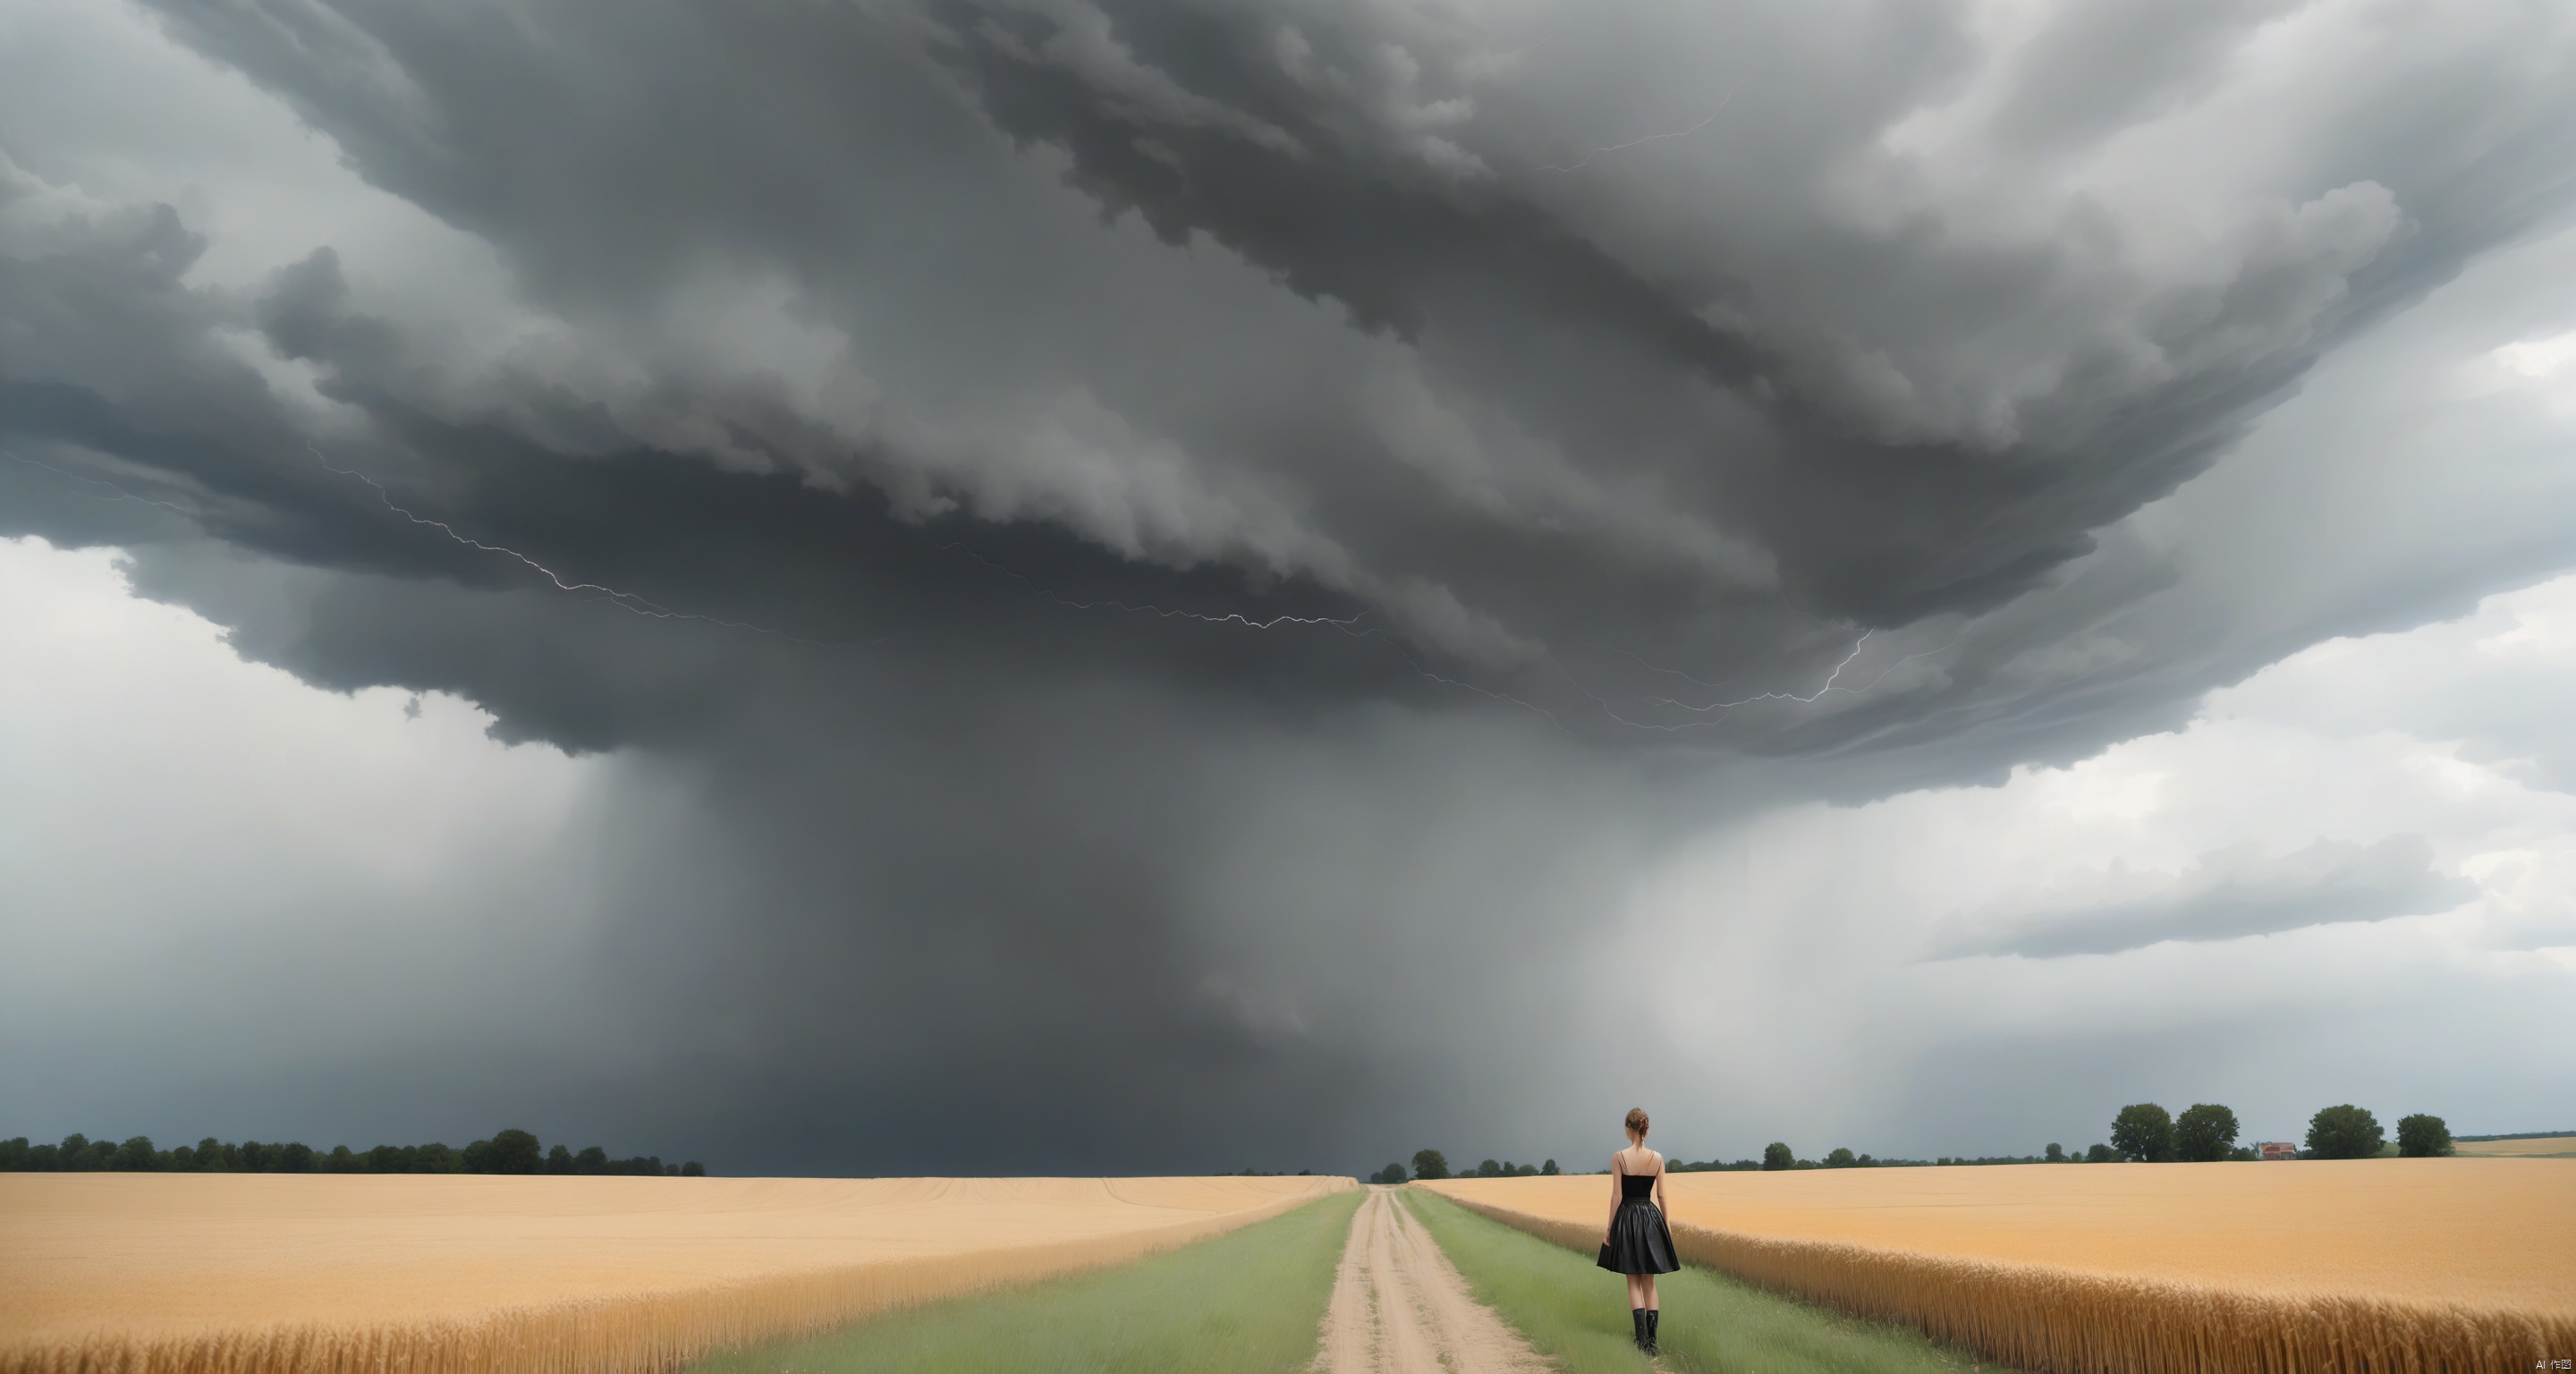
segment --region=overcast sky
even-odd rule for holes
[[[1997,1154],[2093,1143],[2122,1103],[2224,1101],[2264,1140],[2341,1101],[2485,1132],[2576,1125],[2576,143],[2576,10],[2515,2],[1410,3],[1405,0],[849,0],[835,4],[0,0],[0,1134],[465,1141],[504,1126],[742,1173],[1364,1171],[1422,1148],[1592,1166],[1638,1103],[1677,1156]]]

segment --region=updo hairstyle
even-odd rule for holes
[[[1641,1108],[1632,1108],[1627,1113],[1624,1119],[1625,1128],[1641,1139],[1647,1134],[1649,1127],[1649,1115]]]

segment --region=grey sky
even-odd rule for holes
[[[146,753],[61,648],[14,666],[12,738],[88,740],[15,771],[20,805],[67,833],[169,856],[149,882],[67,842],[8,849],[12,1130],[464,1137],[508,1120],[747,1170],[1368,1168],[1414,1148],[1569,1155],[1637,1098],[1705,1155],[1833,1130],[1878,1154],[1995,1152],[2084,1136],[2140,1095],[2229,1100],[2263,1131],[2346,1097],[2511,1130],[2576,1111],[2576,1063],[2526,1033],[2497,990],[2567,991],[2566,747],[2549,644],[2576,624],[2550,578],[2574,566],[2576,20],[2542,6],[1411,6],[1376,3],[97,5],[11,0],[0,54],[0,534],[20,536],[11,633],[40,644],[64,603],[133,630],[100,681],[235,682],[259,719],[409,743],[332,750],[169,705]],[[367,780],[403,820],[267,803]],[[143,609],[110,613],[78,548],[117,548]],[[2372,1050],[2399,1017],[2448,1025],[2421,1060]],[[2268,798],[2217,826],[2170,809],[2199,792]],[[2308,768],[2210,744],[2254,719]],[[417,831],[410,869],[330,861]],[[2371,776],[2372,807],[2317,791],[2338,769]],[[2501,615],[2508,650],[2442,648]],[[237,1052],[169,1051],[183,1026]],[[209,621],[247,665],[201,653]]]

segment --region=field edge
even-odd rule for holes
[[[1912,1326],[1936,1341],[2040,1374],[2087,1374],[2108,1368],[2166,1374],[2249,1374],[2253,1371],[2314,1371],[2318,1374],[2523,1368],[2576,1351],[2576,1316],[2373,1298],[2268,1294],[1876,1248],[1846,1242],[1781,1239],[1676,1223],[1671,1227],[1682,1258],[1764,1289],[1855,1316]],[[1595,1248],[1598,1226],[1531,1214],[1432,1187],[1449,1202],[1582,1253]]]

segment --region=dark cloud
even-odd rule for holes
[[[492,710],[501,736],[629,755],[692,800],[668,836],[619,851],[607,958],[632,978],[662,1106],[603,1087],[593,1113],[745,1123],[723,1147],[767,1167],[928,1167],[925,1121],[972,1130],[983,1168],[1285,1165],[1489,1107],[1491,1063],[1556,1062],[1580,998],[1548,980],[1637,846],[1762,803],[1975,777],[2162,721],[2320,622],[2201,654],[2217,613],[2148,624],[2186,574],[2118,523],[2204,471],[2329,350],[2564,209],[2576,162],[2576,88],[2539,57],[2476,81],[2481,53],[2568,54],[2562,30],[2495,22],[2463,54],[2371,67],[2307,105],[2283,94],[2280,165],[2155,188],[2157,162],[2070,192],[2142,125],[2206,97],[2275,7],[2074,7],[2004,59],[1953,9],[1860,3],[1813,15],[1617,6],[1503,21],[1366,4],[464,5],[234,3],[158,7],[165,32],[286,104],[371,186],[489,250],[496,288],[427,300],[370,276],[362,243],[313,245],[247,287],[192,277],[204,239],[177,210],[83,200],[11,157],[0,241],[0,529],[132,548],[138,587],[214,617],[244,652],[323,686],[451,690]],[[2275,930],[2427,894],[2373,849],[2012,937],[2026,955]],[[1316,822],[1371,795],[1407,799],[1362,830]],[[2355,130],[2347,108],[2401,92],[2408,120]],[[1316,824],[1311,851],[1267,853],[1279,816]],[[1946,117],[1962,132],[1903,152],[1907,129]]]

